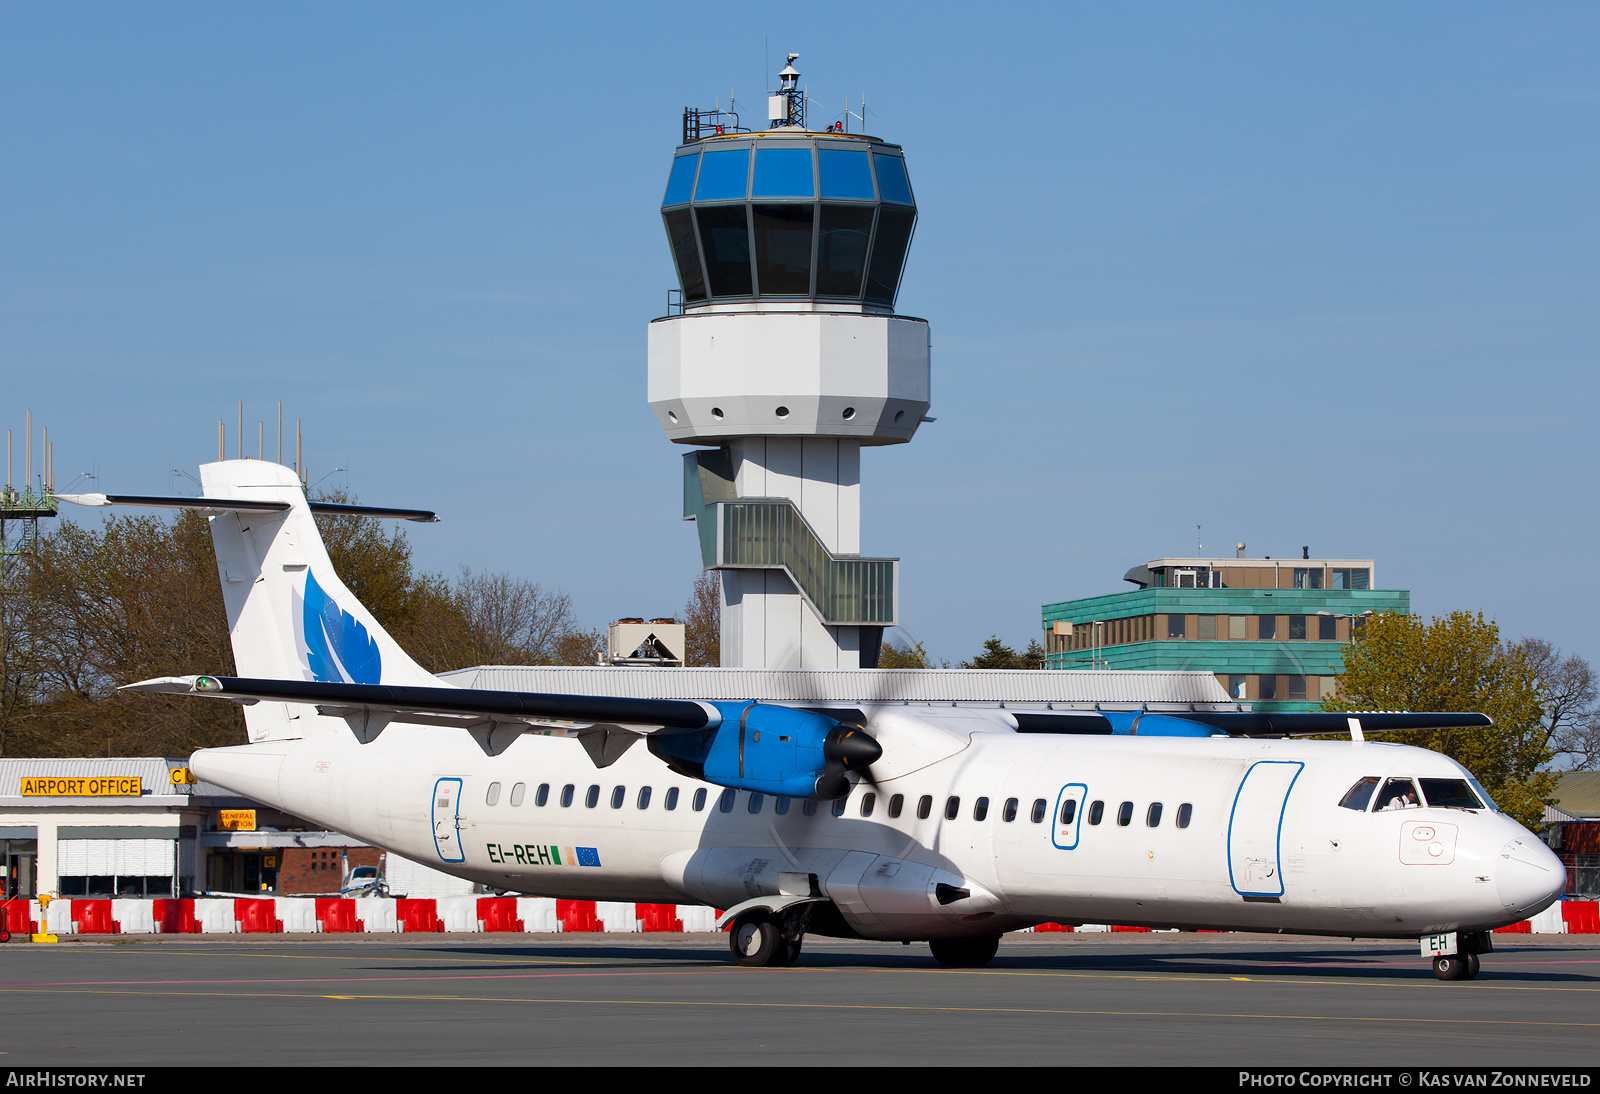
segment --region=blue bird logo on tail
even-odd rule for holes
[[[381,658],[378,645],[362,624],[336,604],[317,583],[308,569],[305,587],[302,619],[307,666],[317,682],[379,684],[381,675]]]

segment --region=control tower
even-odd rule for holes
[[[662,213],[681,289],[681,307],[649,324],[647,400],[671,441],[702,447],[684,456],[684,516],[697,522],[703,565],[721,573],[723,667],[822,669],[876,667],[884,628],[898,623],[898,559],[861,556],[861,447],[910,442],[930,406],[929,327],[925,320],[895,314],[894,305],[917,212],[901,147],[841,127],[814,132],[804,126],[804,99],[792,54],[768,103],[768,128],[751,132],[731,112],[685,110],[683,138],[668,174]]]

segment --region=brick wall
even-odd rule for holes
[[[277,879],[277,892],[284,895],[336,894],[339,890],[346,870],[359,866],[379,866],[382,852],[375,848],[366,847],[334,848],[283,848]]]

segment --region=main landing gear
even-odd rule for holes
[[[752,913],[737,920],[729,930],[731,951],[736,962],[747,967],[785,967],[794,965],[800,955],[802,936],[791,929],[786,931],[784,923],[762,913]]]

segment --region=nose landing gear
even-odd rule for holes
[[[1480,961],[1477,954],[1438,956],[1433,961],[1434,975],[1441,980],[1474,980],[1480,971]]]

